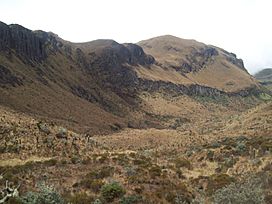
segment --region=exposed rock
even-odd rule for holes
[[[150,55],[146,55],[141,47],[135,44],[129,43],[123,45],[128,49],[130,53],[130,57],[128,61],[131,65],[132,64],[149,65],[154,63],[155,61],[154,57]]]
[[[202,48],[199,50],[193,50],[191,54],[187,56],[186,55],[187,61],[183,61],[181,62],[181,66],[170,66],[182,74],[184,74],[192,72],[196,72],[204,68],[205,68],[206,65],[213,63],[213,58],[219,54],[218,52],[215,48],[206,46],[208,47]]]
[[[6,51],[12,49],[14,49],[17,55],[23,56],[25,60],[33,60],[39,62],[46,58],[47,55],[46,50],[49,41],[50,43],[49,49],[54,50],[58,47],[56,39],[52,36],[45,32],[41,31],[37,31],[35,32],[25,28],[17,24],[7,25],[1,22],[0,23],[0,51]]]
[[[197,85],[193,85],[187,86],[179,84],[174,84],[170,82],[158,81],[145,80],[139,79],[139,89],[143,91],[154,92],[161,91],[159,90],[168,92],[168,94],[183,94],[193,96],[197,95],[202,96],[216,96],[223,95],[226,93],[224,92],[214,88]]]
[[[161,91],[165,91],[169,94],[183,94],[191,96],[205,96],[209,97],[224,96],[240,96],[244,97],[246,96],[253,95],[257,96],[262,92],[256,87],[250,87],[246,89],[235,92],[229,93],[222,91],[218,89],[200,85],[194,84],[187,86],[179,84],[175,84],[170,82],[160,81],[156,81],[139,79],[139,84],[138,89],[142,91],[154,92]]]
[[[237,66],[243,70],[247,72],[247,71],[244,66],[243,60],[242,59],[238,59],[236,55],[236,54],[229,52],[226,51],[222,49],[220,49],[224,54],[227,60],[233,64]]]

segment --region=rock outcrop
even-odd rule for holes
[[[48,45],[51,50],[56,50],[58,45],[56,44],[58,43],[54,36],[48,33],[41,31],[32,31],[21,26],[16,24],[9,25],[3,24],[5,23],[0,22],[0,51],[7,51],[14,50],[17,55],[24,58],[26,60],[31,60],[39,62],[45,59],[47,55],[47,51],[46,49]]]

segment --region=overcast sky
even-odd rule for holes
[[[51,31],[57,34],[63,39],[75,42],[81,42],[104,38],[105,39],[113,39],[121,43],[126,42],[131,42],[135,43],[141,40],[162,35],[169,34],[182,38],[193,39],[220,47],[232,52],[236,53],[238,57],[243,59],[246,67],[250,73],[255,73],[256,71],[265,67],[272,67],[272,0],[72,0],[0,0],[0,20],[7,24],[16,23],[33,30],[38,30]]]

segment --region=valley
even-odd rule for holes
[[[253,199],[252,203],[271,203],[272,197],[272,95],[270,90],[247,72],[242,60],[237,58],[235,54],[216,47],[192,40],[187,40],[168,35],[145,40],[135,44],[128,43],[120,44],[112,40],[99,40],[83,43],[74,43],[63,40],[55,34],[42,31],[32,31],[19,25],[0,23],[0,184],[2,188],[7,180],[13,186],[20,184],[20,196],[0,197],[0,203],[25,203],[38,202],[53,203],[88,204],[92,203],[151,204],[223,203],[232,197],[244,198],[244,194]],[[47,195],[50,201],[43,201]]]

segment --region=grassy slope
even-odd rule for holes
[[[204,69],[193,73],[189,73],[184,76],[182,76],[177,72],[170,67],[175,66],[180,66],[184,62],[188,62],[186,56],[190,56],[192,52],[199,50],[207,46],[194,40],[186,40],[182,39],[172,36],[163,36],[139,42],[138,44],[143,47],[144,51],[149,54],[153,55],[157,61],[165,67],[165,69],[160,71],[159,75],[157,70],[154,66],[154,68],[149,70],[143,70],[140,68],[137,69],[140,76],[150,79],[154,80],[153,75],[157,76],[158,75],[157,80],[164,80],[171,81],[178,84],[199,84],[208,86],[231,92],[244,89],[244,88],[257,85],[256,81],[246,72],[240,68],[226,60],[223,56],[222,50],[215,48],[219,52],[219,56],[215,56],[214,63],[209,64],[205,65]]]
[[[242,113],[237,112],[235,117],[231,114],[219,114],[220,110],[218,106],[213,107],[215,113],[210,115],[199,114],[197,125],[193,124],[196,119],[192,118],[192,123],[183,123],[176,129],[148,129],[142,130],[128,129],[121,132],[106,136],[95,135],[89,142],[81,135],[68,130],[67,140],[56,137],[60,127],[48,123],[49,134],[37,128],[38,120],[27,115],[13,111],[0,106],[0,129],[8,146],[3,141],[0,143],[1,157],[0,171],[5,179],[16,182],[20,181],[22,186],[20,190],[21,194],[30,190],[35,190],[34,184],[43,180],[52,185],[67,198],[75,196],[79,199],[87,198],[91,201],[100,196],[100,183],[107,183],[112,180],[117,181],[123,185],[126,190],[126,195],[135,195],[142,196],[146,203],[173,203],[175,196],[181,194],[187,199],[192,199],[192,194],[197,195],[197,190],[200,186],[206,193],[206,198],[216,190],[228,184],[234,180],[240,180],[245,172],[252,174],[256,173],[266,179],[272,179],[267,169],[271,168],[271,154],[262,154],[263,150],[272,145],[270,136],[271,130],[271,103],[266,103]],[[237,145],[242,142],[246,144],[245,152],[237,152]],[[255,159],[251,158],[253,148],[257,149],[258,155]],[[155,104],[163,104],[158,96],[153,99]],[[177,117],[181,115],[176,106],[172,109]],[[264,186],[267,196],[271,190],[271,186]],[[165,115],[162,108],[159,112],[153,107],[154,113]],[[77,192],[86,192],[88,196],[80,197]],[[207,103],[199,105],[200,110],[207,108]],[[181,104],[176,101],[169,106]],[[16,143],[17,139],[21,139],[21,143]],[[248,139],[240,138],[241,134]],[[240,126],[237,131],[236,125]],[[227,163],[230,159],[231,163]]]

